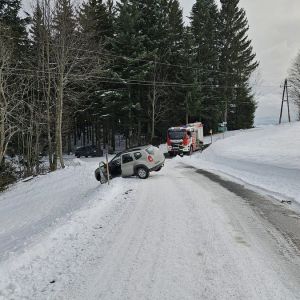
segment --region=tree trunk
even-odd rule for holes
[[[155,112],[156,106],[155,108],[156,104],[156,86],[154,83],[153,92],[153,96],[151,105],[152,107],[151,125],[151,138],[152,140],[155,136]]]
[[[112,124],[111,129],[112,127],[111,134],[111,146],[113,151],[115,151],[115,129],[114,123],[112,120]]]
[[[39,149],[40,145],[40,135],[39,124],[37,124],[36,127],[36,135],[35,152],[35,166],[36,174],[39,174],[40,170],[39,156],[40,148]]]
[[[189,122],[189,102],[191,98],[191,93],[189,90],[186,96],[186,118],[185,116],[186,120],[186,124],[190,123]]]
[[[151,133],[151,141],[155,136],[155,114],[156,106],[157,96],[156,79],[156,59],[155,57],[154,72],[153,89],[153,94],[152,101],[151,106],[152,104],[152,116]]]
[[[141,121],[139,117],[138,122],[138,144],[140,147],[141,143]]]
[[[5,132],[5,118],[6,104],[3,87],[2,82],[2,71],[0,68],[0,167],[2,163],[4,158],[5,152],[5,139],[6,141]]]
[[[65,168],[64,161],[63,162],[62,142],[62,123],[63,103],[63,73],[61,73],[60,76],[59,80],[58,93],[57,101],[56,118],[56,154],[60,162],[61,168]]]
[[[47,120],[47,128],[48,150],[48,156],[50,171],[52,171],[56,170],[57,166],[57,158],[56,154],[53,153],[52,144],[52,136],[51,125],[52,121],[51,114],[51,103],[50,105],[51,97],[51,83],[50,62],[50,46],[49,42],[48,31],[45,35],[46,47],[46,61],[47,77],[46,98]],[[47,3],[45,9],[49,8]]]
[[[2,163],[4,158],[5,152],[4,150],[5,146],[4,147],[5,141],[5,132],[4,119],[4,115],[2,107],[0,107],[0,167]]]

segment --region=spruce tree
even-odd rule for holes
[[[184,88],[184,96],[181,100],[181,104],[184,104],[185,123],[187,123],[200,120],[201,112],[201,100],[200,93],[201,91],[198,80],[196,76],[198,68],[195,64],[194,45],[195,45],[194,36],[189,25],[184,29],[183,50],[183,64],[186,68],[181,69],[182,75],[182,83],[187,85]]]
[[[29,32],[30,32],[31,40],[31,45],[30,49],[31,53],[30,57],[31,59],[30,63],[31,63],[33,68],[38,66],[39,72],[42,63],[45,58],[45,43],[46,35],[48,34],[46,26],[44,17],[44,13],[43,11],[45,8],[41,6],[39,1],[37,1],[35,6],[34,8],[33,15],[31,19],[31,26]]]
[[[115,81],[120,82],[113,87],[118,89],[122,89],[115,100],[113,109],[122,131],[128,139],[129,144],[133,143],[132,138],[133,134],[140,136],[143,116],[140,115],[141,108],[144,104],[143,87],[138,84],[134,85],[134,81],[141,81],[145,80],[144,67],[146,62],[142,61],[145,49],[143,44],[144,38],[140,33],[141,14],[138,6],[138,2],[134,0],[130,1],[122,0],[116,5],[116,9],[118,16],[114,25],[115,34],[111,41],[114,58],[112,61],[112,75]],[[135,133],[133,131],[135,127]],[[115,109],[117,107],[120,109]]]
[[[24,54],[28,45],[26,29],[26,25],[29,21],[29,17],[24,18],[20,17],[21,5],[21,0],[0,0],[0,34],[3,40],[7,40],[11,44],[13,44],[14,48],[14,54],[19,62],[24,59]]]
[[[167,29],[166,36],[167,34],[167,47],[168,51],[165,56],[165,63],[167,64],[162,66],[164,70],[167,74],[166,81],[179,83],[175,86],[168,87],[166,97],[168,98],[169,108],[168,115],[163,129],[164,131],[172,124],[185,123],[187,106],[184,100],[188,94],[189,88],[182,86],[189,81],[188,70],[182,66],[189,66],[189,53],[184,51],[189,49],[191,45],[187,43],[186,35],[188,36],[185,31],[183,19],[183,13],[178,0],[172,0],[168,2],[168,10],[167,14],[168,18]]]
[[[21,18],[19,15],[21,8],[21,0],[1,0],[0,3],[0,20],[1,26],[11,30],[13,36],[18,37],[23,37],[27,34],[26,33],[25,27],[27,19]]]
[[[94,65],[93,76],[87,80],[81,82],[81,86],[77,87],[81,90],[82,99],[80,101],[80,107],[79,111],[76,115],[80,130],[85,131],[85,126],[93,126],[97,127],[97,144],[100,149],[100,137],[102,128],[106,123],[106,127],[113,128],[116,120],[113,116],[115,106],[113,94],[108,92],[113,88],[112,84],[102,82],[101,77],[113,77],[111,67],[107,63],[112,42],[111,41],[114,31],[113,25],[114,21],[114,10],[113,1],[109,1],[105,2],[101,0],[90,0],[80,6],[78,19],[79,23],[79,35],[82,47],[89,51],[89,61],[95,61]],[[105,73],[99,65],[105,66]],[[106,116],[106,118],[101,118],[101,116]],[[87,89],[90,92],[86,93]],[[112,145],[114,141],[112,138]]]
[[[98,45],[101,44],[103,45],[113,34],[113,19],[112,2],[106,4],[101,0],[90,0],[85,3],[83,3],[81,7],[79,13],[80,32],[85,35],[89,45],[90,43]]]
[[[140,25],[140,31],[144,38],[144,46],[146,50],[146,55],[150,58],[154,58],[155,56],[160,59],[163,59],[164,55],[168,49],[163,46],[167,44],[167,38],[166,31],[168,27],[168,1],[164,0],[149,0],[141,1],[135,0],[138,4],[139,10],[141,14],[141,17],[139,21]]]
[[[169,86],[164,86],[163,82],[167,82],[173,78],[169,74],[175,70],[165,65],[175,60],[172,57],[174,53],[174,46],[177,47],[174,37],[178,34],[177,30],[180,25],[182,18],[177,1],[163,0],[147,0],[145,1],[139,1],[139,11],[141,12],[140,31],[144,39],[143,44],[145,49],[144,56],[148,61],[152,61],[152,63],[145,64],[144,72],[146,80],[153,83],[147,89],[147,93],[145,97],[148,101],[146,108],[149,119],[149,123],[148,134],[153,136],[162,134],[161,128],[163,123],[168,121],[169,115],[172,110],[172,100],[174,100],[174,90]],[[173,99],[171,100],[170,94],[173,94]],[[175,17],[179,17],[178,21]]]
[[[221,56],[220,59],[220,70],[222,73],[220,84],[222,88],[221,96],[224,101],[224,121],[227,121],[229,129],[233,129],[248,128],[253,126],[256,105],[249,84],[249,80],[252,73],[258,66],[253,49],[251,45],[251,41],[248,36],[248,23],[244,9],[239,8],[239,0],[221,0],[220,25]]]
[[[218,11],[217,6],[214,0],[197,0],[192,9],[191,20],[191,30],[193,34],[193,65],[195,68],[195,75],[198,85],[198,92],[195,96],[200,99],[195,99],[198,103],[200,102],[201,119],[206,126],[206,129],[216,129],[218,120],[219,120],[221,111],[220,100],[218,97],[219,70],[218,65],[219,60],[218,25]]]

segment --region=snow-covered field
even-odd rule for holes
[[[236,131],[232,133],[226,133],[224,140],[219,135],[217,141],[204,152],[196,154],[191,158],[185,158],[184,161],[195,166],[221,174],[230,178],[253,186],[261,191],[272,195],[280,200],[294,200],[300,204],[300,122],[289,124],[268,126],[242,131]]]

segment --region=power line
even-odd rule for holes
[[[91,78],[97,79],[101,82],[121,84],[128,85],[126,84],[152,86],[153,82],[148,80],[144,80],[120,78],[115,78],[103,76],[94,75],[92,72],[88,74],[69,74],[70,78],[80,79],[86,81],[93,79]],[[243,86],[229,86],[221,85],[203,84],[195,82],[191,83],[175,82],[167,82],[164,81],[155,83],[161,86],[172,86],[177,87],[175,86],[188,87],[197,87],[220,88],[234,88],[236,89],[243,88]],[[38,75],[38,73],[42,73],[56,75],[61,74],[57,72],[41,71],[31,69],[19,68],[4,68],[12,71],[6,75],[28,76],[33,77],[39,76],[41,78],[45,78],[47,77]],[[273,88],[277,86],[270,86],[265,85],[259,87],[268,87]],[[31,74],[18,73],[22,71],[33,73]],[[106,81],[100,81],[104,79]]]
[[[62,48],[75,51],[80,51],[88,53],[93,53],[101,55],[106,57],[121,58],[119,59],[138,61],[142,62],[146,62],[154,64],[154,63],[165,66],[176,67],[187,69],[197,70],[203,72],[199,74],[207,74],[204,72],[208,72],[229,75],[237,75],[238,72],[225,72],[217,70],[207,69],[206,69],[199,67],[193,67],[186,65],[174,64],[163,62],[152,60],[140,58],[135,58],[123,55],[117,55],[105,52],[95,50],[91,50],[79,48],[67,47],[51,43],[49,44],[53,47]],[[31,41],[24,38],[18,37],[14,37],[6,35],[0,35],[0,37],[7,37],[11,39]]]
[[[90,50],[84,49],[79,48],[65,47],[67,49],[77,51],[81,51],[89,53],[96,53],[103,56],[120,58],[125,59],[139,61],[154,63],[167,66],[177,67],[197,70],[201,70],[200,74],[206,74],[209,72],[213,72],[221,74],[232,75],[236,75],[236,73],[228,72],[224,72],[216,70],[206,70],[202,68],[198,67],[190,67],[185,65],[173,64],[156,61],[137,58],[133,58],[126,56],[115,55],[102,52],[94,50]],[[191,87],[196,86],[200,87],[227,88],[242,88],[238,86],[223,86],[215,84],[215,85],[210,84],[210,85],[195,83],[167,82],[158,82],[159,85],[166,86],[174,86]],[[124,84],[133,84],[153,85],[152,81],[118,78],[120,79],[101,76],[94,77],[92,78],[104,79],[109,80],[109,83]],[[38,70],[34,70],[27,68],[6,68],[15,71],[19,71],[32,72],[35,74],[41,73],[50,74],[60,74],[58,73],[50,72],[45,70],[43,71]],[[27,39],[19,37],[14,37],[6,35],[0,35],[0,37],[7,37],[12,39],[23,40],[29,41]],[[261,85],[260,87],[272,88],[277,86],[267,85]],[[86,75],[74,75],[70,75],[79,78],[79,76],[83,76],[86,81]],[[52,44],[51,42],[51,46],[57,47],[61,47],[63,46]],[[52,67],[51,70],[57,69],[57,67]],[[14,73],[17,75],[23,75],[21,74]],[[91,74],[87,76],[92,77]]]
[[[71,79],[71,77],[76,78],[86,82],[87,81],[92,81],[92,78],[97,79],[99,83],[108,83],[115,84],[130,85],[153,86],[153,82],[151,81],[146,81],[130,79],[126,79],[120,78],[119,80],[115,78],[100,76],[90,75],[86,75],[72,74],[74,75],[69,75]],[[178,87],[187,88],[191,87],[216,88],[216,89],[221,88],[225,88],[225,86],[219,85],[208,85],[196,83],[191,83],[165,82],[156,82],[156,85],[160,87]],[[36,77],[36,74],[23,74],[13,71],[9,73],[6,73],[7,75],[11,75],[27,77]],[[231,88],[239,89],[244,87],[240,86],[232,86]],[[46,75],[39,78],[43,78],[47,79]],[[58,75],[58,73],[55,74]],[[94,79],[93,82],[95,81]]]

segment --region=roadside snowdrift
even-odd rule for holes
[[[65,160],[67,165],[66,169],[51,173],[44,176],[39,176],[28,182],[20,182],[12,186],[6,191],[0,194],[0,262],[8,256],[11,251],[22,251],[27,244],[36,240],[38,236],[43,236],[46,231],[56,226],[67,218],[75,211],[87,204],[94,194],[98,193],[101,185],[94,179],[94,170],[97,166],[99,159],[89,159],[83,160],[71,158]]]
[[[279,199],[290,199],[295,200],[300,204],[300,122],[291,124],[287,124],[279,126],[270,126],[237,132],[232,136],[219,140],[201,154],[194,155],[191,159],[185,157],[185,162],[204,169],[210,170],[234,177],[240,181],[257,187],[269,194],[271,194]]]

